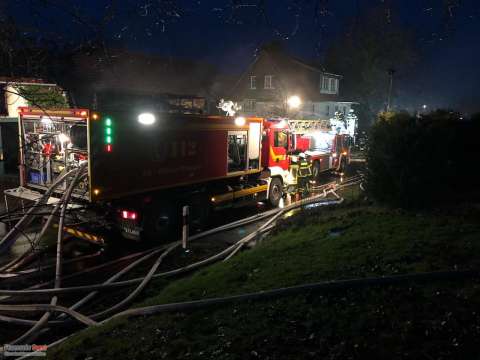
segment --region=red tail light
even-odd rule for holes
[[[123,210],[122,209],[121,214],[122,219],[129,220],[136,220],[138,218],[138,214],[134,211]]]

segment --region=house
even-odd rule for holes
[[[269,117],[293,117],[299,119],[331,119],[337,111],[348,115],[353,103],[341,100],[340,91],[342,76],[328,72],[321,66],[307,63],[288,54],[277,45],[263,46],[259,55],[243,74],[233,88],[231,98],[242,106],[243,115]],[[301,99],[300,104],[289,104],[289,100],[293,97]]]

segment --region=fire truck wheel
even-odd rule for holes
[[[282,185],[282,181],[278,178],[273,178],[270,183],[269,194],[269,202],[273,207],[277,207],[278,206],[283,194]]]
[[[319,176],[320,172],[320,165],[319,161],[315,160],[312,165],[312,174],[313,180],[317,180]]]

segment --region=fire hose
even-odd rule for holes
[[[99,284],[84,286],[69,287],[63,288],[58,288],[27,290],[6,290],[0,289],[0,295],[12,296],[17,295],[58,294],[62,294],[76,292],[85,292],[95,290],[105,290],[115,288],[129,286],[141,282],[143,278],[137,278],[133,279],[105,284]],[[211,263],[229,254],[238,244],[237,242],[221,252],[209,258],[205,259],[193,264],[188,265],[184,267],[153,275],[153,278],[155,278],[171,276],[190,271],[197,268]],[[311,198],[302,200],[282,209],[275,210],[276,212],[287,211],[310,204],[317,202],[324,197],[323,194]],[[203,233],[191,237],[190,242],[206,235]],[[327,201],[328,205],[332,204],[341,203],[339,200]],[[239,242],[245,241],[243,238]],[[213,232],[208,231],[209,235]]]
[[[228,253],[231,251],[237,253],[243,244],[247,243],[253,239],[258,235],[274,227],[274,221],[282,214],[286,211],[315,202],[320,198],[325,196],[325,194],[309,199],[303,200],[299,203],[293,204],[281,210],[271,219],[264,224],[255,232],[243,238],[235,244],[226,249],[220,253],[210,258],[188,266],[168,272],[155,275],[153,275],[161,260],[168,252],[172,250],[180,244],[179,242],[174,243],[169,250],[162,254],[152,268],[147,277],[132,280],[140,280],[140,286],[124,300],[116,305],[100,313],[94,315],[95,317],[107,314],[116,310],[127,302],[143,289],[142,284],[145,285],[150,279],[161,275],[165,276],[187,271],[189,271],[194,268],[212,262]],[[104,322],[125,314],[130,315],[134,315],[128,310],[119,314],[117,314],[106,320]],[[329,204],[334,203],[341,203],[344,199],[340,199],[335,201],[328,201]],[[331,193],[338,197],[332,188]],[[149,307],[148,312],[156,311]],[[65,338],[54,343],[56,344],[62,342]],[[226,255],[230,258],[231,256]]]
[[[303,200],[299,203],[296,203],[278,211],[276,215],[255,232],[245,237],[235,244],[221,252],[209,258],[188,266],[168,272],[155,275],[153,275],[159,264],[158,259],[149,273],[146,278],[132,279],[135,280],[139,280],[140,286],[124,300],[116,305],[100,313],[92,315],[92,319],[111,313],[118,309],[134,298],[143,288],[150,279],[154,277],[173,275],[191,270],[198,267],[205,265],[225,257],[230,258],[232,254],[238,252],[242,246],[252,240],[259,234],[265,232],[266,229],[271,229],[275,225],[272,225],[277,218],[286,211],[288,211],[300,206],[315,202],[317,199],[325,196],[320,195],[310,199]],[[9,318],[4,316],[3,320],[6,321],[24,325],[31,324],[28,320]],[[94,296],[97,292],[92,292],[69,309],[74,309],[85,303],[85,301]],[[173,244],[169,250],[160,256],[159,261],[168,253],[180,244],[179,242]],[[119,277],[115,276],[102,285],[107,285],[114,279]],[[54,321],[47,323],[51,324],[57,324],[62,322]],[[339,201],[334,201],[334,203],[341,203],[343,199]],[[245,219],[244,219],[238,222],[245,222]],[[124,269],[126,273],[129,269]],[[90,285],[90,289],[94,288]]]
[[[57,254],[56,261],[55,284],[54,283],[55,288],[59,288],[61,285],[62,263],[63,239],[63,233],[64,235],[63,226],[64,220],[67,207],[74,188],[82,177],[87,175],[84,172],[86,167],[86,163],[75,169],[75,174],[69,186],[61,199],[63,206],[61,210],[57,240]],[[44,327],[50,318],[51,312],[47,311],[36,323],[36,324],[18,338],[12,341],[11,344],[17,344],[29,340],[34,340],[39,331]],[[58,298],[55,294],[50,301],[50,306],[56,306]],[[53,211],[51,216],[54,215]]]
[[[32,206],[22,218],[3,238],[0,242],[0,253],[5,251],[11,247],[15,242],[18,238],[21,233],[23,233],[33,220],[34,219],[35,211],[40,207],[44,206],[56,188],[69,176],[78,169],[73,169],[59,176],[49,188],[42,197],[35,202],[35,206]],[[4,270],[2,268],[0,271]]]

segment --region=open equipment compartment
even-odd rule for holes
[[[89,160],[89,142],[88,138],[89,118],[89,110],[81,109],[48,110],[20,107],[19,113],[20,159],[20,176],[21,186],[40,191],[46,191],[60,174],[78,167],[84,162]],[[89,176],[84,178],[74,190],[73,196],[81,199],[90,200]],[[63,193],[66,186],[64,182],[56,189],[55,193]]]

